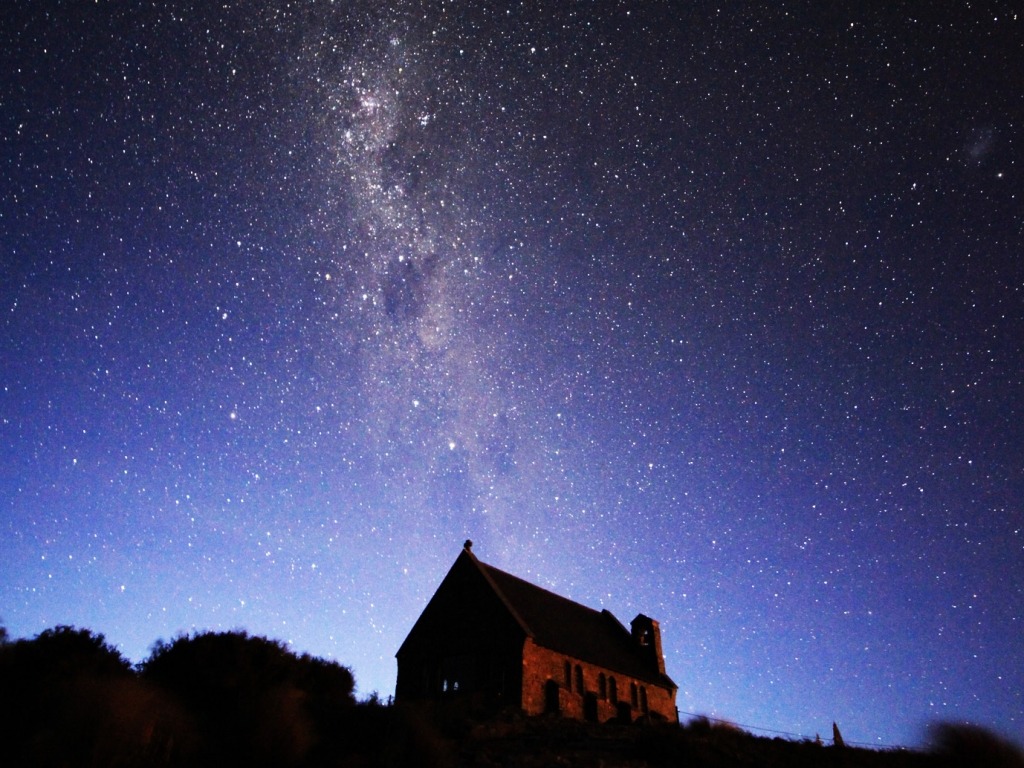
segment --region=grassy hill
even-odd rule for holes
[[[552,766],[588,768],[894,768],[1024,768],[1024,758],[1016,747],[985,730],[971,726],[944,725],[935,730],[933,744],[926,750],[878,750],[756,736],[731,726],[713,725],[701,717],[686,724],[590,724],[548,716],[531,718],[512,712],[488,718],[472,718],[453,708],[423,707],[378,707],[376,727],[362,727],[363,736],[374,734],[363,752],[351,755],[354,765],[412,765],[444,768],[537,768]]]
[[[474,724],[447,719],[443,715],[405,714],[406,721],[424,720],[413,730],[421,736],[430,736],[420,745],[419,754],[426,764],[490,768],[540,768],[544,766],[570,766],[584,768],[731,768],[745,766],[800,768],[841,766],[845,768],[911,768],[944,765],[937,754],[905,750],[879,751],[758,737],[732,727],[712,726],[702,719],[684,726],[665,724],[591,724],[555,718],[532,718],[510,715]]]

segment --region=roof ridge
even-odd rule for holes
[[[482,562],[473,554],[469,547],[465,547],[462,553],[467,556],[487,582],[517,623],[529,637],[534,638],[535,633],[492,577],[490,573],[492,566]],[[512,576],[495,568],[494,569],[507,576]]]
[[[613,614],[606,609],[596,609],[539,585],[496,567],[476,560],[483,568],[496,572],[502,576],[516,581],[526,585],[531,588],[546,593],[557,600],[568,603],[592,613],[597,614],[602,614],[606,613],[615,618]]]

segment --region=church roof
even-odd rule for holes
[[[478,560],[467,546],[459,556],[469,558],[491,585],[525,633],[540,646],[636,679],[675,689],[675,683],[650,663],[622,623],[608,610],[598,611],[563,597]]]

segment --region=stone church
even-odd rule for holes
[[[666,673],[658,622],[640,613],[627,629],[608,611],[588,608],[477,560],[468,541],[396,654],[398,662],[396,701],[437,700],[464,700],[483,708],[517,708],[531,715],[549,713],[597,722],[612,720],[628,722],[641,718],[677,722],[675,703],[677,686]]]

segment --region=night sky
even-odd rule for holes
[[[627,621],[640,611],[659,619],[680,709],[812,738],[838,722],[847,742],[920,745],[928,722],[969,720],[1024,739],[1024,138],[1024,21],[1006,3],[474,2],[35,2],[14,0],[0,14],[0,621],[15,638],[67,623],[101,632],[133,662],[179,632],[241,628],[352,666],[361,694],[394,692],[395,652],[468,537],[479,559]]]

